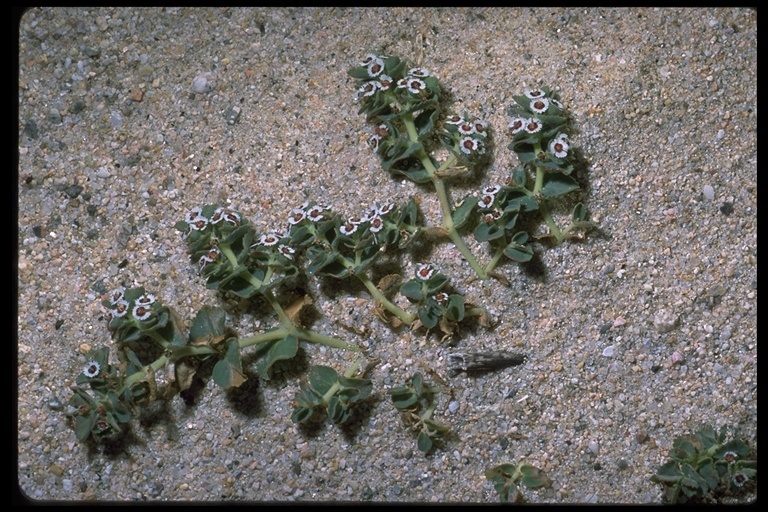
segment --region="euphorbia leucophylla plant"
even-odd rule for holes
[[[188,325],[153,293],[140,286],[119,286],[102,300],[119,363],[111,362],[108,347],[91,351],[76,381],[68,412],[78,439],[101,441],[117,436],[136,413],[152,401],[167,398],[190,387],[207,364],[212,380],[225,389],[239,386],[248,378],[242,355],[247,350],[258,378],[268,379],[275,364],[291,364],[301,343],[321,345],[353,353],[344,371],[324,365],[312,365],[295,394],[292,420],[298,424],[326,418],[339,425],[350,421],[357,406],[373,395],[372,383],[360,363],[371,354],[354,343],[304,325],[302,311],[316,301],[306,293],[304,284],[313,279],[359,280],[374,301],[373,314],[395,330],[416,329],[443,340],[460,338],[460,324],[473,320],[488,328],[492,324],[486,312],[464,297],[461,284],[428,262],[413,261],[414,274],[407,279],[398,271],[381,277],[382,266],[402,265],[414,240],[450,240],[480,279],[494,276],[506,281],[495,269],[502,258],[524,263],[532,258],[531,240],[536,238],[520,228],[520,217],[538,211],[548,226],[547,236],[557,243],[593,228],[582,205],[574,207],[570,224],[561,230],[555,223],[549,203],[580,188],[572,175],[575,162],[567,112],[557,93],[546,87],[526,90],[509,110],[509,145],[520,161],[504,183],[484,185],[454,204],[447,185],[455,178],[471,179],[488,162],[494,149],[494,131],[487,121],[469,113],[448,113],[444,91],[434,72],[394,56],[367,55],[348,72],[356,81],[354,99],[374,129],[368,141],[384,171],[432,187],[439,201],[442,220],[439,226],[426,226],[415,197],[399,204],[384,198],[357,211],[337,212],[334,197],[316,198],[287,209],[283,223],[261,231],[241,211],[214,203],[194,206],[175,225],[200,279],[223,300],[238,298],[264,307],[267,329],[243,337],[227,326],[227,314],[222,307],[203,305]],[[411,380],[388,391],[395,405],[418,434],[418,448],[428,453],[450,430],[432,419],[439,387],[425,384],[420,373],[412,373]],[[470,234],[490,248],[489,262],[483,264],[472,254],[464,237]]]

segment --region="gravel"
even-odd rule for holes
[[[740,8],[470,8],[36,8],[25,11],[19,24],[18,216],[18,489],[27,499],[49,501],[192,501],[494,503],[499,499],[483,472],[497,463],[525,461],[542,469],[553,482],[552,489],[524,492],[530,503],[660,503],[661,487],[649,481],[677,437],[705,423],[732,425],[756,449],[756,231],[756,10]],[[345,72],[369,52],[398,54],[433,70],[454,96],[456,111],[480,115],[497,129],[493,163],[479,180],[450,187],[455,200],[487,184],[503,182],[517,158],[507,148],[507,107],[523,89],[543,84],[558,88],[578,128],[571,140],[587,161],[580,197],[604,233],[552,248],[535,244],[539,267],[506,264],[498,268],[511,282],[470,281],[471,271],[449,244],[439,245],[427,256],[498,320],[493,329],[465,329],[452,346],[421,334],[389,330],[370,313],[371,299],[361,287],[310,286],[319,315],[313,329],[366,343],[381,363],[371,373],[376,396],[352,429],[325,425],[310,433],[290,423],[291,401],[304,372],[293,369],[267,381],[250,380],[235,392],[224,392],[209,381],[190,404],[178,397],[158,403],[133,422],[128,438],[118,446],[92,447],[77,442],[63,412],[89,349],[110,344],[100,305],[101,296],[118,285],[145,285],[188,322],[203,304],[224,304],[196,275],[173,224],[195,205],[216,202],[241,210],[262,231],[278,225],[291,208],[311,198],[350,214],[375,202],[418,196],[428,222],[439,223],[439,205],[430,190],[384,174],[365,142],[370,132],[353,101],[354,88]],[[388,402],[387,391],[417,371],[447,382],[434,418],[450,426],[456,437],[425,457]],[[455,350],[511,350],[527,354],[527,363],[496,372],[449,377],[448,354]],[[228,304],[235,328],[245,336],[270,326],[273,318]],[[307,364],[350,365],[348,354],[306,345]],[[481,260],[488,257],[480,246],[470,244]]]

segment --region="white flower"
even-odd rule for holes
[[[375,57],[365,66],[367,70],[370,77],[376,77],[381,74],[384,69],[384,63],[381,58]]]
[[[111,314],[116,317],[121,317],[125,316],[130,306],[129,302],[123,299],[120,299],[113,304],[114,308],[110,310]]]
[[[83,370],[83,373],[86,377],[91,378],[98,376],[100,370],[100,366],[96,360],[90,360]]]
[[[521,118],[515,118],[509,123],[508,127],[511,131],[513,135],[519,132],[524,129],[527,123],[527,119]]]
[[[120,300],[124,298],[125,289],[123,287],[119,287],[110,292],[110,299],[109,297],[110,304],[114,305],[115,304]]]
[[[295,253],[295,249],[294,249],[289,246],[282,244],[278,247],[278,251],[284,256],[289,259],[293,259],[293,254]]]
[[[315,205],[306,212],[308,219],[313,222],[316,222],[324,218],[324,216],[322,213],[326,208],[320,205]]]
[[[545,93],[542,90],[538,89],[530,89],[532,90],[527,90],[524,92],[525,96],[531,99],[541,98],[545,97]]]
[[[430,279],[433,275],[435,271],[431,264],[427,263],[428,264],[420,264],[416,271],[416,277],[421,280],[426,280]]]
[[[140,321],[146,320],[150,318],[152,313],[150,308],[146,306],[140,304],[135,306],[132,312],[133,317]]]
[[[297,224],[306,218],[306,214],[303,208],[294,208],[291,213],[288,219],[289,224],[293,225]]]
[[[273,246],[279,242],[279,238],[275,233],[271,233],[261,235],[258,243],[267,246]]]
[[[156,300],[156,298],[154,295],[149,293],[146,293],[136,299],[135,303],[138,304],[145,305],[149,305],[153,304]]]
[[[186,223],[190,224],[199,217],[202,216],[202,208],[200,207],[195,207],[189,211],[185,217]]]
[[[358,226],[357,224],[354,224],[350,222],[346,222],[346,223],[341,226],[340,225],[339,231],[344,235],[348,236],[352,234],[357,230]]]
[[[370,226],[369,228],[372,233],[376,233],[378,232],[383,228],[384,224],[382,218],[378,216],[374,216],[374,217],[370,219]]]
[[[562,139],[558,136],[550,142],[549,146],[549,150],[558,158],[565,158],[568,154],[569,145],[564,137]]]
[[[544,113],[548,110],[549,106],[549,99],[542,97],[543,98],[533,99],[530,104],[530,110],[534,112],[539,114]]]
[[[532,118],[531,119],[527,119],[525,125],[525,129],[527,132],[532,134],[541,131],[543,125],[538,119]]]
[[[418,67],[414,68],[411,68],[408,72],[407,74],[414,77],[423,78],[430,76],[430,71],[424,68]]]

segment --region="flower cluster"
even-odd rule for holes
[[[545,169],[559,171],[569,175],[572,169],[570,150],[567,133],[563,131],[567,120],[565,108],[558,98],[556,93],[546,86],[538,89],[526,90],[522,96],[514,96],[515,104],[509,110],[509,114],[512,118],[508,127],[514,138],[509,148],[517,152],[522,163],[532,163]]]
[[[438,82],[429,70],[419,67],[409,67],[397,57],[378,56],[374,54],[367,54],[358,67],[349,72],[358,82],[355,94],[355,101],[361,103],[360,112],[366,112],[370,118],[382,113],[386,110],[396,112],[411,111],[415,107],[431,100],[440,92]]]
[[[727,427],[723,426],[717,431],[710,426],[705,425],[693,434],[684,435],[675,439],[669,454],[670,459],[651,477],[651,481],[662,484],[665,490],[664,499],[670,503],[681,503],[702,501],[707,502],[717,498],[719,494],[732,493],[744,487],[757,474],[756,461],[749,458],[751,451],[740,438],[727,439]]]
[[[445,127],[448,134],[450,134],[452,144],[448,146],[458,155],[467,159],[476,159],[480,156],[486,154],[487,139],[489,134],[489,126],[487,122],[476,117],[454,115],[448,117],[445,121]]]

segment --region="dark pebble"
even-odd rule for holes
[[[72,185],[64,189],[64,191],[69,197],[73,199],[77,197],[83,191],[83,187],[79,185]]]
[[[77,99],[72,105],[70,109],[71,114],[76,114],[82,111],[85,107],[85,102],[82,100]]]
[[[734,211],[733,204],[729,202],[724,202],[721,207],[720,209],[721,213],[727,216],[733,213]]]
[[[613,324],[609,322],[602,325],[601,325],[599,330],[600,334],[604,334],[609,331],[612,325]]]
[[[42,227],[39,225],[37,225],[32,227],[32,231],[35,236],[39,238],[43,237],[42,236]]]
[[[600,471],[602,468],[601,464],[599,462],[595,462],[597,463],[594,463],[593,467],[595,471]]]
[[[629,465],[628,464],[626,460],[622,459],[620,459],[617,464],[617,466],[619,470],[623,470],[627,469]]]
[[[34,120],[27,120],[24,124],[24,131],[26,135],[33,139],[38,139],[39,133],[38,126]]]
[[[373,499],[374,493],[374,492],[369,486],[365,486],[363,490],[361,492],[361,496],[362,500],[367,501]]]

